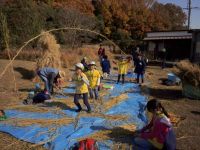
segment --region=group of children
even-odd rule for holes
[[[165,148],[171,150],[175,150],[176,146],[176,140],[175,135],[172,128],[172,124],[170,122],[170,117],[164,108],[158,100],[155,99],[148,101],[146,109],[152,114],[152,119],[150,123],[138,132],[133,141],[135,146],[140,150],[161,149]],[[100,73],[96,68],[96,64],[93,60],[88,64],[85,62],[87,58],[84,58],[83,62],[75,64],[75,72],[72,79],[75,83],[76,90],[74,96],[74,102],[78,109],[75,111],[78,112],[82,111],[82,108],[79,102],[79,99],[82,98],[85,105],[86,105],[88,113],[91,113],[91,109],[90,105],[88,101],[88,92],[91,98],[95,98],[97,101],[98,97],[98,89],[100,82],[101,77]],[[45,88],[50,94],[52,91],[52,83],[58,83],[60,78],[64,77],[64,72],[54,69],[46,68],[42,68],[44,69],[38,71],[38,74],[45,83]],[[118,62],[113,62],[118,65],[118,76],[117,83],[119,83],[122,76],[122,83],[126,82],[125,81],[125,76],[127,72],[128,68],[128,64],[131,62],[131,58],[121,57]],[[145,70],[146,64],[142,58],[139,54],[138,57],[135,61],[135,73],[137,73],[137,80],[138,84],[140,75],[144,83],[143,77]],[[103,74],[107,74],[105,76],[110,74],[110,63],[107,57],[103,51],[104,55],[100,56]],[[47,82],[48,79],[51,82]]]
[[[89,70],[88,70],[84,72],[84,65],[81,63],[77,63],[75,66],[75,73],[73,76],[72,81],[74,81],[75,82],[76,90],[74,97],[74,102],[78,108],[76,111],[79,112],[83,109],[82,108],[78,100],[80,99],[78,98],[83,98],[83,101],[87,108],[87,112],[89,113],[91,112],[91,108],[89,103],[88,100],[88,92],[90,96],[90,98],[94,98],[94,96],[97,101],[98,97],[98,88],[100,85],[100,80],[101,76],[99,71],[96,68],[96,63],[93,61],[92,60],[89,64]]]

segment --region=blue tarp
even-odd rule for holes
[[[113,82],[114,90],[109,90],[108,94],[103,97],[104,101],[109,101],[113,97],[119,96],[120,94],[127,93],[128,97],[126,100],[114,106],[104,114],[117,115],[117,114],[124,115],[130,115],[129,119],[125,121],[110,121],[103,118],[95,117],[81,117],[79,121],[77,126],[75,127],[74,123],[64,126],[59,127],[56,131],[48,132],[48,129],[52,126],[46,127],[41,127],[38,125],[33,125],[26,127],[18,127],[11,125],[0,123],[0,131],[8,133],[21,140],[33,143],[39,143],[47,141],[53,136],[56,135],[56,137],[51,141],[47,142],[44,146],[49,149],[56,150],[67,150],[78,141],[76,140],[80,138],[86,137],[91,134],[97,132],[98,130],[112,128],[126,124],[135,124],[139,128],[143,127],[147,121],[144,109],[147,101],[145,96],[141,95],[139,86],[137,84],[129,83],[123,84],[125,85],[120,84],[116,84]],[[5,112],[8,117],[13,118],[21,118],[44,119],[60,118],[64,117],[63,115],[55,114],[52,112],[47,113],[43,113],[23,112],[15,110],[6,110]],[[77,115],[73,108],[72,109],[64,110],[62,111],[69,117],[76,117]],[[106,141],[99,144],[100,149],[105,150],[110,148],[105,143],[111,144],[113,141]],[[72,84],[71,86],[64,90],[65,93],[70,93],[75,90]]]

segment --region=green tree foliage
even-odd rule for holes
[[[16,0],[4,5],[0,6],[7,19],[8,24],[8,28],[10,32],[10,42],[13,47],[17,47],[22,44],[29,39],[39,34],[43,30],[48,30],[53,28],[72,27],[85,28],[93,30],[97,30],[97,20],[95,16],[80,12],[78,9],[68,8],[68,5],[59,5],[56,1],[54,4],[54,0],[41,2],[40,0]],[[63,32],[55,32],[57,38],[61,44],[72,45],[80,44],[82,42],[87,42],[94,38],[93,35],[86,33],[80,33],[75,31],[71,31],[67,32],[61,31]],[[35,47],[36,42],[29,46]],[[83,5],[80,9],[84,9]],[[1,34],[0,38],[4,38]]]

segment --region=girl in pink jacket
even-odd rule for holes
[[[136,145],[137,146],[139,150],[147,150],[160,149],[175,150],[176,146],[176,142],[174,133],[172,129],[172,125],[170,121],[168,113],[166,111],[159,101],[155,99],[151,99],[153,100],[148,101],[147,105],[147,109],[149,112],[153,114],[153,116],[151,122],[145,127],[141,130],[139,132],[139,136],[135,138],[134,139],[134,145]]]

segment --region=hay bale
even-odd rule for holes
[[[174,72],[180,79],[181,77],[182,82],[185,82],[191,84],[191,85],[196,87],[200,87],[200,66],[196,64],[193,64],[187,60],[183,60],[178,63],[177,64],[175,68],[174,67]]]
[[[175,68],[174,67],[174,72],[180,79],[181,77],[183,90],[183,95],[189,98],[196,99],[200,99],[200,66],[196,64],[193,64],[187,60],[182,60],[184,61],[179,62]]]
[[[43,33],[43,34],[40,38],[38,42],[38,43],[43,51],[43,54],[41,58],[39,60],[38,58],[37,65],[37,69],[45,67],[60,68],[61,68],[61,57],[60,46],[57,42],[54,36],[50,33]]]

